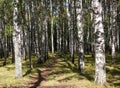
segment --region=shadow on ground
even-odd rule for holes
[[[41,72],[38,68],[37,70],[38,76],[35,77],[31,76],[32,79],[36,81],[34,82],[33,82],[29,85],[33,85],[29,88],[38,88],[36,87],[40,86],[41,82],[46,79],[42,77],[44,76],[41,75]]]
[[[78,75],[71,75],[57,81],[67,81],[72,79],[73,78],[82,79],[80,80],[85,79],[86,79],[90,81],[93,81],[94,79],[94,69],[90,67],[88,69],[88,65],[86,69],[85,67],[85,71],[81,73],[82,72],[78,71],[78,64],[77,66],[78,61],[79,60],[75,59],[75,64],[73,64],[70,60],[70,56],[68,55],[63,55],[62,57],[56,56],[56,58],[59,58],[58,62],[55,66],[56,68],[57,69],[50,74],[52,76],[56,75],[59,76],[62,74],[66,74],[75,73]],[[89,62],[94,62],[93,61],[93,58],[89,57],[90,58],[92,58],[88,60],[88,62],[85,62],[87,66],[87,63],[89,66]],[[92,65],[91,65],[92,67],[94,66]]]

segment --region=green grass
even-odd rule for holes
[[[66,85],[75,85],[79,88],[120,88],[119,85],[120,87],[120,77],[119,79],[120,71],[120,64],[118,62],[120,61],[119,59],[120,55],[117,55],[117,59],[116,64],[111,66],[111,60],[110,55],[107,55],[106,59],[108,60],[105,62],[110,62],[106,64],[107,66],[106,65],[107,79],[107,84],[103,86],[95,84],[94,82],[95,68],[95,61],[93,57],[91,56],[93,55],[85,55],[85,69],[83,73],[80,73],[77,68],[78,68],[77,65],[77,60],[78,62],[77,58],[78,58],[76,55],[75,64],[72,64],[70,60],[70,56],[68,55],[63,55],[62,57],[58,57],[58,56],[56,57],[60,59],[57,59],[57,62],[59,63],[56,63],[54,69],[53,69],[51,74],[49,76],[47,82],[46,81],[47,86],[53,86],[65,84]]]
[[[56,57],[61,59],[57,59],[58,64],[57,62],[54,67],[54,68],[48,78],[46,83],[48,87],[49,86],[56,86],[60,85],[60,86],[64,85],[68,86],[72,85],[73,87],[73,85],[77,87],[75,88],[101,88],[101,85],[100,87],[95,84],[94,84],[93,80],[94,70],[93,65],[95,64],[88,64],[86,63],[85,71],[82,73],[78,72],[77,67],[77,65],[76,64],[72,64],[69,58],[69,55],[64,55],[64,56],[60,58],[61,57]],[[77,63],[77,60],[74,62]],[[102,87],[104,87],[103,85]]]
[[[77,63],[78,60],[76,59],[78,58],[76,54],[75,57],[75,64],[72,64],[70,60],[70,55],[68,54],[61,57],[60,57],[56,54],[49,54],[49,58],[51,59],[47,60],[44,64],[37,64],[37,60],[35,56],[32,56],[33,65],[34,69],[31,71],[29,71],[29,60],[23,60],[23,73],[24,77],[17,79],[16,80],[15,75],[14,68],[15,70],[14,64],[11,63],[11,57],[9,57],[7,61],[7,65],[3,67],[2,68],[3,59],[1,59],[0,64],[0,87],[6,86],[4,87],[17,86],[22,86],[29,85],[31,77],[35,76],[37,73],[39,68],[39,70],[41,70],[48,66],[49,66],[49,64],[53,63],[52,70],[46,79],[47,80],[43,80],[46,87],[47,86],[76,86],[76,88],[120,88],[120,54],[117,54],[116,63],[117,64],[111,64],[111,55],[107,54],[106,57],[106,62],[107,62],[106,66],[107,80],[107,84],[103,86],[95,84],[94,82],[95,66],[95,61],[92,55],[85,55],[85,69],[83,73],[80,73],[77,68],[78,68]],[[56,58],[56,62],[54,62],[54,61]],[[55,59],[53,59],[54,57]]]

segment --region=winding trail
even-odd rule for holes
[[[38,68],[37,71],[38,73],[35,75],[31,77],[30,87],[28,88],[77,88],[77,87],[73,85],[71,86],[66,85],[66,83],[64,84],[65,83],[61,83],[61,81],[59,81],[59,85],[56,85],[52,84],[55,86],[51,86],[47,85],[47,84],[49,80],[48,79],[51,74],[53,75],[54,73],[51,72],[53,72],[52,69],[53,71],[56,67],[56,64],[59,64],[59,60],[58,62],[57,58],[53,57],[55,58],[51,58],[53,59],[51,62],[51,63],[44,67],[39,70]],[[59,70],[55,70],[57,71],[55,73],[59,73],[60,75]],[[58,67],[58,69],[61,69],[61,67]],[[62,73],[65,71],[61,72]]]
[[[53,64],[57,62],[56,58],[53,58],[52,62],[47,66],[44,67],[40,69],[42,70],[37,69],[38,74],[34,76],[31,77],[31,81],[30,86],[31,84],[30,88],[50,88],[52,87],[47,87],[45,86],[45,82],[47,79],[49,75],[52,71],[53,68],[54,70],[54,65],[56,64]]]

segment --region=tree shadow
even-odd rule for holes
[[[45,78],[43,76],[42,78],[41,71],[38,69],[37,68],[38,76],[37,78],[33,77],[30,78],[34,78],[38,80],[34,83],[31,84],[34,84],[30,87],[28,88],[36,88],[40,85],[43,80],[45,80]]]
[[[24,77],[31,73],[31,69],[30,69],[22,76]]]
[[[12,57],[10,56],[6,58],[6,62],[4,62],[4,58],[0,58],[0,67],[8,66],[12,64],[13,64],[12,61]]]
[[[93,74],[94,72],[95,71],[88,69],[90,70],[86,70],[88,71],[86,72],[81,73],[78,69],[78,65],[76,64],[78,61],[79,60],[75,59],[75,64],[74,64],[70,61],[70,57],[66,55],[61,56],[63,57],[58,57],[58,56],[56,57],[60,59],[57,67],[59,67],[57,68],[62,70],[58,70],[51,73],[50,75],[55,75],[53,74],[57,75],[69,73],[73,72],[71,73],[75,73],[79,74],[77,75],[78,76],[74,75],[67,77],[64,78],[57,81],[65,81],[69,80],[73,78],[82,79],[80,80],[84,79],[88,79],[89,81],[93,81],[94,79]],[[91,57],[86,58],[90,60],[87,60],[89,61],[87,62],[88,64],[89,62],[90,61],[91,62],[93,62],[93,58],[91,59],[89,59]],[[93,71],[93,72],[89,72],[89,71]]]
[[[89,74],[83,73],[81,73],[79,74],[83,76],[90,81],[93,81],[94,79],[94,77]]]
[[[113,84],[117,87],[120,87],[120,83],[115,83]]]
[[[70,62],[66,61],[66,62],[68,65],[68,67],[73,71],[71,72],[79,73],[79,75],[83,76],[89,80],[89,81],[93,81],[94,79],[91,75],[84,72],[80,72],[78,69],[77,65],[75,63],[73,67]]]
[[[118,68],[111,70],[107,69],[108,73],[112,76],[108,78],[110,79],[106,81],[108,81],[109,84],[110,82],[110,85],[114,85],[116,87],[120,87],[120,78],[119,77],[120,73],[120,69]]]

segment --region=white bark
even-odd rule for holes
[[[21,30],[19,25],[18,12],[18,6],[17,8],[18,4],[17,6],[18,2],[19,4],[18,0],[15,0],[14,3],[14,7],[13,20],[14,27],[13,36],[13,42],[14,46],[15,58],[15,75],[17,78],[22,77],[22,65],[21,52],[21,34],[20,36]]]
[[[102,17],[102,13],[103,15],[102,11],[102,7],[101,3],[97,0],[92,0],[92,5],[94,17],[94,21],[95,35],[95,66],[96,64],[95,73],[95,82],[99,84],[103,84],[106,83],[106,76],[105,61],[105,45],[104,34],[104,30],[102,22],[103,22]]]
[[[111,4],[110,6],[111,10],[111,26],[110,24],[111,28],[110,26],[112,32],[111,41],[111,45],[112,49],[111,47],[112,51],[112,62],[114,63],[115,62],[115,58],[116,54],[115,56],[116,48],[115,50],[116,45],[115,47],[116,41],[116,34],[117,36],[116,31],[116,22],[117,10],[115,4],[115,2],[111,1],[110,5]]]
[[[52,10],[53,6],[52,2],[53,4],[52,0],[50,0],[50,8],[51,20],[51,41],[52,49],[52,53],[54,53],[54,38],[53,34],[54,36],[53,24],[53,12],[52,14],[53,10],[53,8]]]
[[[77,0],[76,3],[76,10],[77,18],[77,22],[78,36],[78,52],[79,56],[78,54],[79,58],[79,62],[78,63],[79,69],[81,72],[84,68],[84,40],[83,35],[84,37],[83,24],[83,18],[82,5],[82,0]]]

